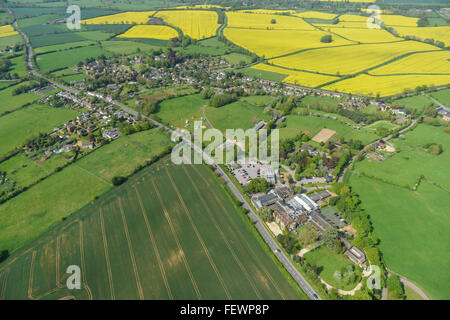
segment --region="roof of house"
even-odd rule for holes
[[[318,227],[323,230],[327,228],[332,226],[319,212],[315,211],[311,213],[311,221]]]

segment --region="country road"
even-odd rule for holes
[[[220,172],[222,177],[237,198],[242,202],[244,207],[249,210],[248,214],[260,234],[269,247],[288,272],[310,299],[315,300],[322,300],[319,296],[304,278],[281,249],[264,226],[262,221],[257,214],[253,211],[251,207],[230,179],[220,167],[215,164],[215,168]],[[17,21],[15,19],[14,25],[23,38],[27,49],[27,63],[31,74],[39,78],[44,79],[59,89],[78,95],[81,91],[62,85],[45,77],[35,70],[33,63],[33,52],[28,38],[18,27]],[[105,102],[130,114],[135,116],[139,116],[139,113],[113,100],[108,99],[94,92],[89,92],[84,95],[94,95]],[[183,138],[184,142],[188,144],[195,151],[202,154],[205,160],[208,159],[213,163],[215,162],[202,151],[195,146],[189,141]],[[155,124],[155,126],[164,128],[168,133],[172,133],[173,130],[150,118],[141,114],[141,116],[151,121]]]

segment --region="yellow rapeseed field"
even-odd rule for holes
[[[138,25],[131,28],[124,33],[117,37],[124,38],[148,38],[164,40],[168,40],[172,38],[178,37],[177,31],[172,28],[168,26],[154,25]]]
[[[383,14],[379,16],[379,19],[387,26],[393,26],[391,27],[399,26],[412,27],[416,27],[417,25],[418,18],[408,17],[403,16],[399,15],[387,15]]]
[[[210,5],[204,4],[206,5],[201,5],[183,6],[179,6],[168,8],[171,9],[204,9],[221,8],[228,8],[230,7],[225,7],[217,5]]]
[[[407,89],[414,89],[418,86],[425,85],[431,86],[432,85],[438,86],[448,84],[450,83],[450,75],[417,75],[413,76],[407,75],[381,76],[373,76],[362,74],[355,77],[334,83],[328,86],[323,87],[323,89],[343,92],[355,94],[360,94],[374,96],[376,96],[378,92],[381,96],[388,96],[400,93]]]
[[[366,22],[368,18],[367,16],[354,15],[350,14],[344,14],[339,16],[339,21],[350,22]]]
[[[363,29],[367,29],[367,23],[366,21],[362,22],[351,21],[345,22],[347,21],[342,21],[337,24],[313,24],[316,26],[324,29],[331,28],[348,28],[357,29],[355,28]]]
[[[156,11],[143,11],[141,12],[125,12],[112,15],[103,16],[89,19],[80,21],[83,24],[144,24],[148,22],[150,18]]]
[[[403,58],[371,71],[368,73],[375,75],[406,74],[404,73],[421,73],[440,74],[445,73],[450,74],[450,51],[442,50],[441,51],[422,53],[417,53]]]
[[[300,18],[282,15],[268,14],[260,14],[240,12],[227,12],[228,22],[228,27],[239,28],[254,29],[277,30],[315,30],[315,28]],[[277,23],[270,23],[273,19]]]
[[[293,10],[279,10],[261,9],[255,9],[247,10],[243,9],[245,10],[239,10],[238,12],[254,13],[263,14],[293,14],[296,12]]]
[[[336,14],[327,13],[323,12],[313,11],[305,11],[307,12],[303,12],[294,14],[296,16],[304,18],[312,18],[317,19],[330,20],[337,16],[336,15]]]
[[[387,42],[398,41],[403,39],[394,36],[390,33],[384,30],[380,29],[356,28],[330,28],[322,27],[323,30],[329,31],[337,34],[347,39],[363,43]]]
[[[287,77],[283,79],[283,82],[298,85],[310,87],[316,87],[325,83],[338,79],[337,77],[311,73],[305,72],[288,70],[265,64],[261,63],[251,67],[254,69],[268,71],[287,75]]]
[[[18,33],[18,32],[14,30],[14,28],[10,25],[5,25],[0,27],[0,37],[5,37],[15,35],[19,34]]]
[[[158,11],[155,16],[163,19],[167,23],[178,28],[186,35],[194,39],[202,39],[211,37],[215,35],[216,31],[219,26],[217,13],[212,11],[190,10],[182,10],[178,11]]]
[[[438,27],[393,27],[401,36],[415,36],[423,40],[427,38],[430,38],[444,42],[448,47],[450,44],[450,26],[442,26]]]
[[[271,60],[269,61],[275,65],[296,69],[324,73],[334,75],[342,75],[353,74],[378,65],[407,53],[412,52],[431,50],[437,50],[437,47],[416,41],[401,41],[397,42],[382,44],[365,44],[350,46],[325,48],[307,51],[300,53]]]
[[[313,31],[281,30],[265,30],[229,28],[225,28],[224,33],[225,37],[237,45],[266,58],[270,58],[290,53],[309,48],[315,48],[327,46],[334,46],[347,44],[351,44],[353,43],[336,36],[333,37],[334,41],[330,43],[319,42],[322,36],[328,34],[328,33],[317,30]]]

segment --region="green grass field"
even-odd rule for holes
[[[17,44],[19,44],[23,42],[23,41],[20,35],[11,35],[13,36],[1,37],[0,38],[0,50],[4,50],[7,47],[11,47]]]
[[[222,42],[215,37],[199,41],[195,44],[192,44],[184,48],[175,48],[175,50],[179,50],[189,54],[206,54],[214,56],[218,56],[223,55],[228,52],[229,52],[230,48]]]
[[[289,115],[287,118],[287,123],[286,128],[280,129],[280,139],[295,137],[301,132],[308,134],[311,138],[313,137],[324,128],[327,128],[336,131],[336,134],[331,137],[331,140],[335,140],[342,137],[347,140],[352,139],[359,139],[365,144],[377,139],[374,128],[367,128],[363,127],[358,130],[355,129],[338,121],[331,119],[322,117],[295,115]]]
[[[60,52],[56,52],[38,55],[36,58],[39,68],[44,71],[50,71],[66,67],[76,66],[78,62],[86,60],[88,58],[95,58],[103,54],[107,57],[113,55],[98,46],[88,46],[69,50],[62,51]]]
[[[159,117],[165,122],[167,122],[175,126],[184,127],[186,120],[193,121],[200,121],[200,118],[203,117],[203,111],[202,107],[207,105],[207,100],[202,99],[199,95],[190,95],[172,99],[166,100],[160,103],[158,112],[155,114]]]
[[[304,255],[304,259],[311,265],[317,265],[319,271],[319,276],[326,282],[330,285],[336,288],[346,290],[352,290],[357,284],[355,281],[347,283],[334,277],[334,273],[337,271],[342,272],[342,270],[349,266],[356,268],[343,254],[338,254],[323,245],[309,252]]]
[[[264,106],[275,100],[275,98],[269,95],[252,95],[254,96],[250,96],[242,97],[240,100],[259,107]]]
[[[446,266],[448,257],[443,253],[449,250],[449,218],[450,198],[448,194],[450,187],[448,171],[448,164],[450,160],[450,146],[449,133],[445,132],[443,127],[436,127],[423,124],[413,130],[404,134],[404,139],[396,139],[392,141],[399,152],[383,162],[377,162],[366,159],[356,163],[353,173],[350,178],[350,183],[354,191],[359,194],[364,208],[368,211],[374,224],[375,233],[381,240],[381,250],[389,268],[415,282],[432,298],[441,299],[449,299],[446,285],[449,279]],[[424,150],[423,145],[431,142],[443,145],[443,152],[439,155],[433,155]],[[412,188],[421,174],[425,177],[415,192],[402,187],[406,185]],[[364,173],[376,178],[369,178],[357,173]]]
[[[248,67],[250,68],[245,68],[237,70],[238,71],[251,77],[263,79],[273,81],[281,81],[288,75],[262,70],[255,69]]]
[[[253,59],[249,56],[244,54],[238,53],[233,52],[223,56],[221,57],[224,59],[228,62],[232,64],[237,65],[242,64],[240,63],[246,64],[250,63],[252,60]]]
[[[6,115],[0,118],[0,137],[9,137],[0,144],[0,156],[18,147],[22,146],[25,140],[41,132],[46,132],[50,131],[56,126],[60,125],[69,120],[73,119],[77,116],[77,112],[64,108],[55,109],[46,105],[34,104]]]
[[[448,231],[450,227],[449,217],[450,199],[447,192],[426,182],[422,182],[417,191],[412,191],[373,179],[352,174],[350,178],[350,184],[355,192],[359,194],[363,206],[369,214],[374,227],[374,233],[380,240],[380,249],[389,268],[419,285],[432,299],[449,299],[448,284],[449,279],[448,268],[448,256],[444,253],[450,251],[450,237]]]
[[[6,112],[10,112],[16,109],[21,107],[26,104],[37,100],[41,98],[39,95],[32,93],[25,93],[13,96],[12,93],[16,88],[30,83],[31,82],[23,82],[25,83],[20,83],[14,86],[9,87],[2,90],[0,90],[0,100],[8,102],[0,104],[0,116]]]
[[[83,47],[96,44],[94,43],[96,42],[86,40],[82,40],[82,41],[60,44],[45,46],[33,49],[36,54],[49,52],[52,51],[60,51],[73,48],[79,47]]]
[[[429,94],[440,102],[447,107],[450,107],[450,89],[444,89],[446,90],[442,90],[435,92]]]
[[[339,99],[331,97],[325,96],[317,96],[310,95],[303,97],[301,100],[302,105],[305,106],[313,108],[317,106],[328,106],[332,107],[337,108],[339,104],[344,99]]]
[[[19,77],[23,77],[26,75],[28,71],[27,71],[24,59],[22,56],[21,56],[10,59],[11,63],[12,61],[12,66],[9,72],[12,74],[17,73]]]
[[[20,187],[27,187],[55,170],[56,168],[62,166],[69,161],[60,155],[54,155],[49,159],[41,163],[38,163],[27,157],[22,152],[13,157],[1,163],[0,164],[0,171],[6,172],[8,178],[14,180]]]
[[[130,54],[138,52],[139,48],[143,52],[145,52],[158,49],[160,47],[150,45],[142,42],[138,42],[125,40],[113,40],[111,41],[106,41],[102,42],[102,47],[107,51],[118,54]]]
[[[169,143],[169,137],[155,129],[148,131],[144,131],[133,135],[122,137],[106,146],[94,151],[78,161],[65,168],[0,206],[0,248],[5,248],[12,251],[20,247],[25,243],[39,236],[53,224],[89,203],[94,197],[102,194],[112,188],[111,178],[116,175],[122,175],[126,176],[132,173],[138,164],[143,164],[148,159],[160,153],[163,148]],[[22,179],[32,179],[24,173]]]
[[[31,45],[36,48],[41,47],[57,45],[62,44],[67,44],[73,42],[78,42],[87,40],[77,33],[72,33],[66,32],[64,33],[57,33],[45,34],[34,36],[30,38]]]
[[[418,96],[414,96],[400,99],[394,101],[397,103],[402,107],[406,107],[412,110],[413,109],[417,109],[418,111],[422,111],[428,107],[434,104],[433,101],[432,101],[425,96],[423,95],[416,95]]]
[[[264,108],[255,106],[243,101],[237,101],[230,104],[217,108],[208,108],[206,111],[206,116],[208,120],[213,126],[223,132],[227,129],[243,129],[245,130],[251,128],[260,120],[270,120],[271,116],[266,114],[263,114]]]
[[[406,300],[423,300],[423,298],[413,290],[409,287],[408,286],[404,286],[405,296],[406,296]]]
[[[175,166],[164,160],[144,170],[122,186],[117,188],[74,214],[66,221],[10,258],[7,262],[0,266],[0,280],[3,284],[0,299],[55,299],[72,294],[78,299],[298,299],[305,298],[298,288],[293,287],[249,230],[252,226],[239,214],[209,171],[203,166]],[[65,288],[66,268],[74,263],[82,268],[82,290],[68,292]]]

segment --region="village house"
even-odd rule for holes
[[[118,138],[121,134],[117,128],[113,128],[111,129],[107,129],[103,130],[102,136],[107,139],[114,140]]]
[[[352,245],[347,239],[342,236],[341,235],[340,240],[344,246],[345,246],[346,250],[344,254],[349,260],[359,265],[364,265],[366,260],[366,258],[364,252],[360,249]]]

